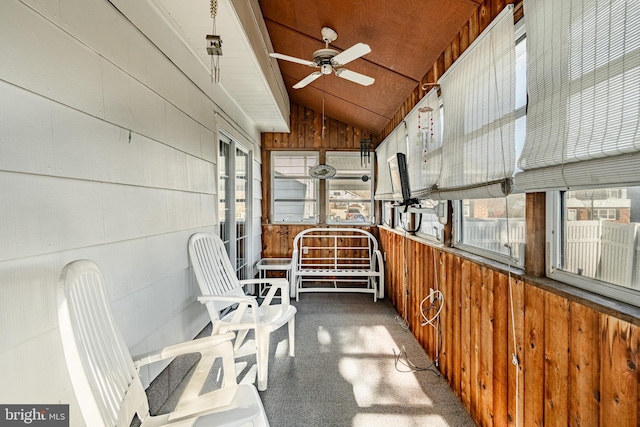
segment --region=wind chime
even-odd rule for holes
[[[211,57],[211,74],[212,82],[218,83],[220,80],[220,74],[219,57],[222,56],[222,48],[221,50],[222,41],[220,35],[215,35],[216,31],[216,18],[218,5],[217,0],[211,0],[210,5],[210,12],[213,23],[212,31],[213,35],[207,35],[206,37],[207,47],[206,45],[207,52]]]
[[[418,109],[418,137],[422,147],[422,158],[423,168],[427,168],[428,152],[431,145],[432,148],[435,143],[434,130],[433,108],[427,106]]]

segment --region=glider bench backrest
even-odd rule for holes
[[[374,300],[384,297],[384,264],[375,237],[367,231],[359,228],[310,228],[299,233],[294,239],[291,282],[291,297],[298,299],[300,293],[307,292],[356,292],[373,294]]]

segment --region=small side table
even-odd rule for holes
[[[289,258],[263,258],[255,265],[259,273],[259,278],[263,279],[267,277],[267,271],[285,271],[286,279],[290,281],[290,273],[292,266],[292,260]],[[264,297],[268,289],[268,285],[261,283],[259,289],[259,296]]]

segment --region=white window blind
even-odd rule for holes
[[[640,2],[620,0],[562,0],[524,0],[524,7],[527,30],[528,78],[529,101],[527,119],[527,132],[524,149],[518,164],[523,171],[515,176],[515,186],[521,190],[537,191],[612,185],[629,185],[640,183],[640,30]]]
[[[421,199],[429,196],[432,187],[436,184],[440,173],[441,153],[441,145],[442,141],[440,127],[440,115],[439,100],[436,89],[433,89],[425,95],[405,118],[409,138],[407,159],[411,193],[411,197]]]
[[[407,154],[407,146],[405,134],[404,125],[401,124],[376,148],[376,158],[377,172],[376,181],[375,200],[393,200],[391,180],[389,171],[388,160],[398,152]]]
[[[513,5],[508,5],[439,80],[444,110],[444,134],[442,146],[442,164],[437,189],[432,192],[430,197],[436,199],[459,199],[501,197],[510,192],[510,183],[515,167],[514,121],[515,93],[515,42],[513,18]]]

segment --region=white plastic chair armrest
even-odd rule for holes
[[[244,297],[240,296],[226,296],[208,295],[198,296],[197,299],[198,301],[204,304],[210,301],[221,301],[243,303],[250,303],[256,301],[255,297],[247,296]]]
[[[286,308],[289,304],[289,287],[290,285],[288,280],[284,278],[272,278],[270,279],[249,279],[240,281],[241,284],[262,283],[271,285],[269,290],[261,306],[266,306],[270,305],[278,290],[280,291],[281,304]]]
[[[185,354],[206,352],[212,348],[220,344],[232,340],[235,336],[234,332],[227,333],[194,340],[168,346],[158,350],[133,357],[134,365],[137,369],[144,365]]]
[[[283,288],[288,286],[289,283],[287,279],[283,278],[267,278],[263,279],[247,279],[239,281],[241,285],[253,284],[260,283],[268,284],[272,286],[281,287]]]
[[[231,319],[231,323],[236,324],[242,323],[242,319],[247,308],[251,310],[253,322],[256,329],[259,327],[259,315],[258,308],[259,306],[255,297],[251,296],[228,296],[205,295],[197,297],[198,301],[204,304],[211,301],[222,301],[236,303],[240,304],[235,311]],[[226,328],[221,331],[226,332]]]

